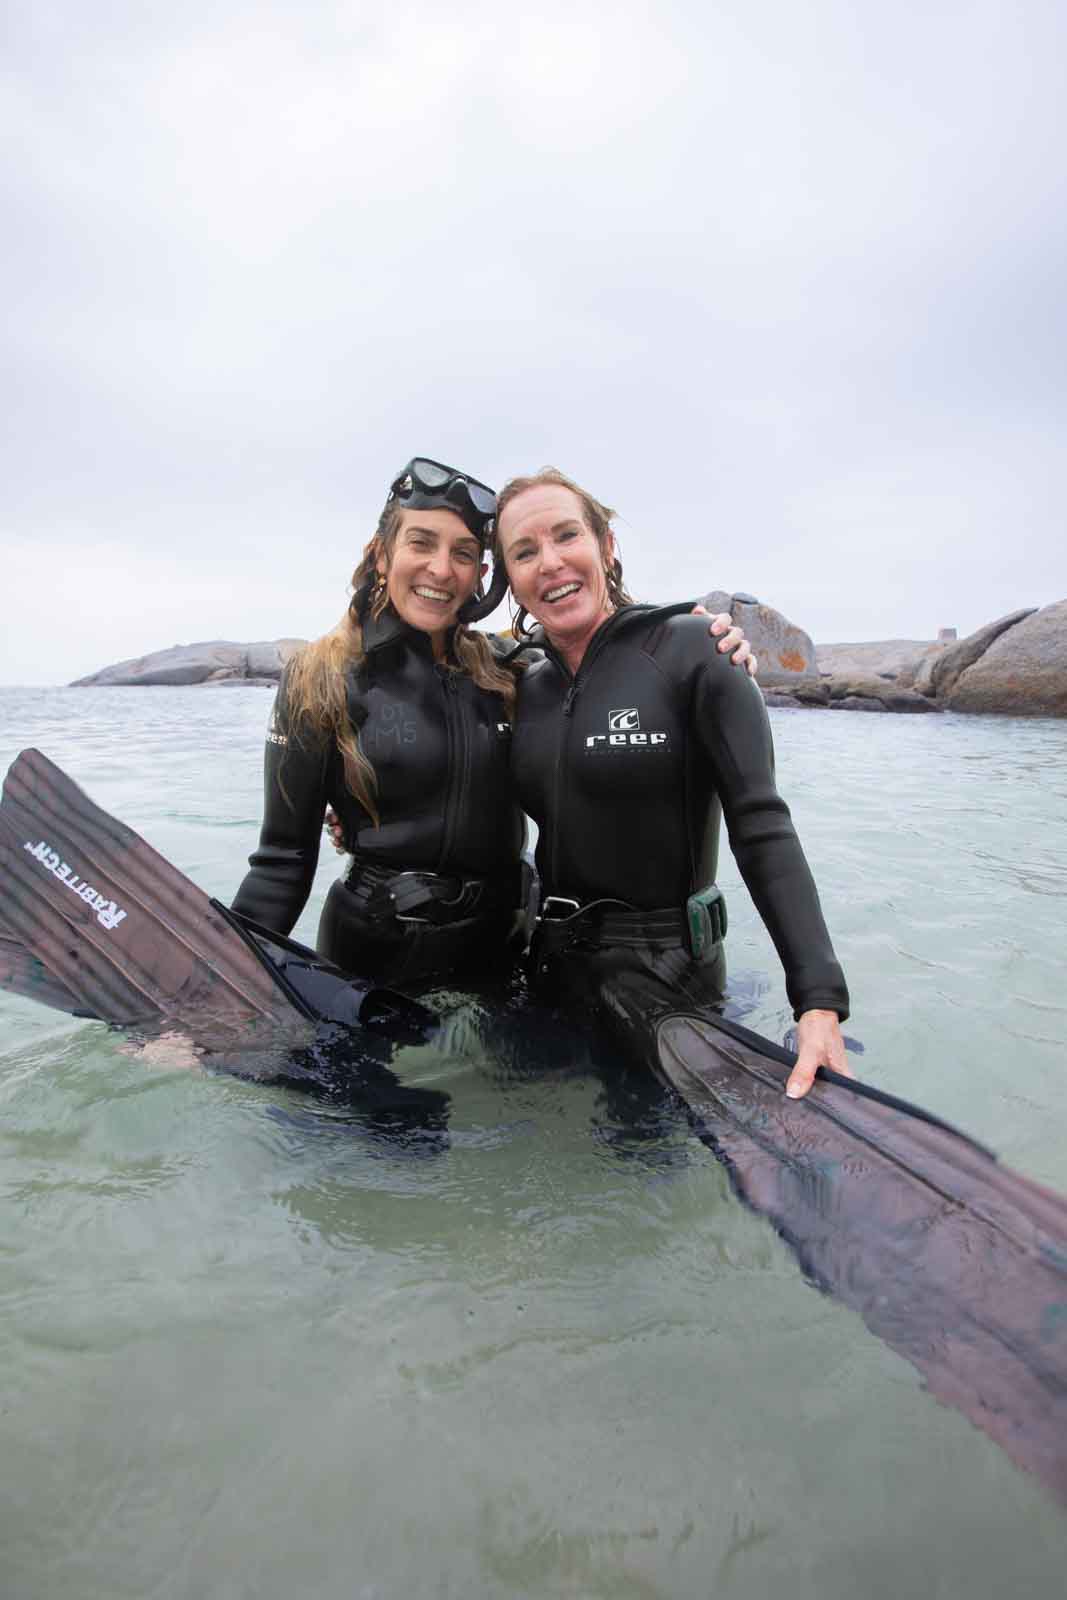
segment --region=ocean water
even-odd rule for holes
[[[488,1596],[831,1600],[1063,1595],[1067,1517],[979,1431],[923,1393],[918,1376],[845,1310],[806,1285],[786,1245],[732,1197],[723,1171],[665,1095],[594,1064],[580,1038],[560,1030],[494,1041],[476,1000],[441,996],[451,1020],[440,1044],[409,1051],[398,1066],[406,1081],[449,1090],[452,1102],[447,1149],[391,1143],[351,1114],[278,1089],[147,1059],[109,1030],[0,995],[0,1592],[11,1600],[238,1599]],[[849,981],[861,1075],[956,1122],[1032,1177],[1067,1190],[1067,724],[1036,721],[772,712],[779,767]],[[231,895],[257,834],[261,756],[269,690],[0,690],[0,770],[26,745],[38,746],[213,894]],[[751,1026],[780,1039],[790,1022],[775,954],[724,851],[732,986]],[[310,938],[337,859],[327,850],[298,936]]]

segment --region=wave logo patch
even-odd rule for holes
[[[608,712],[608,732],[588,735],[584,741],[587,754],[602,754],[623,749],[633,751],[666,750],[670,748],[670,737],[667,731],[641,731],[639,708],[621,708]]]

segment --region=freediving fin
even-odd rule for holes
[[[727,1167],[735,1192],[779,1231],[812,1282],[859,1313],[869,1329],[916,1367],[934,1397],[959,1409],[1067,1505],[1067,1200],[1007,1168],[980,1145],[909,1103],[822,1069],[807,1097],[793,1102],[782,1093],[795,1055],[741,1026],[701,1011],[662,1014],[655,1026],[659,1072],[690,1106],[699,1132]]]
[[[52,1005],[64,991],[82,1010],[110,1023],[138,1027],[176,1026],[208,1049],[305,1040],[310,1032],[306,1017],[211,904],[208,897],[129,828],[99,808],[61,770],[35,750],[27,750],[15,760],[5,779],[0,807],[0,857],[6,870],[5,932],[20,948],[8,956],[24,994],[29,958],[42,963]]]
[[[315,1028],[324,1023],[370,1029],[395,1044],[423,1043],[440,1029],[437,1014],[402,994],[350,976],[296,942],[260,926],[210,898],[132,830],[94,804],[74,782],[39,752],[27,749],[9,768],[0,805],[0,858],[7,870],[7,900],[0,926],[0,987],[74,1014],[136,1028],[177,1027],[208,1051],[246,1051],[264,1046],[294,1048],[309,1043]]]
[[[60,982],[30,950],[0,921],[0,990],[31,999],[50,1008],[86,1018],[95,1019],[95,1014],[84,1007],[79,997]]]
[[[302,1013],[320,1023],[326,1022],[346,1027],[361,1026],[387,1035],[393,1044],[412,1044],[425,1042],[440,1031],[440,1020],[436,1013],[405,994],[347,973],[308,947],[270,930],[212,898],[211,907],[231,925]]]

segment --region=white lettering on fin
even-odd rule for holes
[[[98,922],[108,931],[113,931],[126,916],[126,911],[118,907],[114,900],[107,899],[83,879],[43,840],[35,844],[26,840],[23,848],[94,911]]]

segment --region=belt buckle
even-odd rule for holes
[[[551,922],[567,920],[581,910],[580,902],[570,897],[551,895],[545,897],[541,902],[536,919],[538,923],[545,921]],[[549,913],[549,907],[565,907],[569,908],[566,913]]]
[[[460,878],[458,892],[450,899],[429,894],[427,903],[445,907],[451,910],[473,910],[481,898],[483,885],[481,880]],[[406,869],[395,874],[392,880],[394,884],[404,878],[415,878],[425,880],[441,879],[443,875],[418,869]],[[431,926],[440,926],[434,918],[395,912],[395,920],[404,923]],[[394,902],[396,898],[395,892],[391,891]]]
[[[394,910],[395,921],[405,923],[423,925],[430,925],[430,919],[420,916],[406,915]],[[417,869],[407,869],[393,875],[390,881],[394,884],[403,878],[425,878],[427,874]],[[390,898],[395,904],[396,898],[395,890],[391,888],[389,892]]]
[[[459,893],[452,899],[442,899],[438,903],[451,909],[474,910],[482,898],[483,880],[476,879],[461,879]]]

